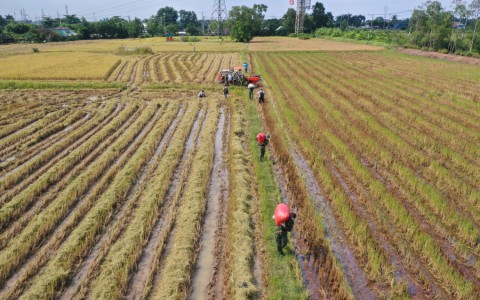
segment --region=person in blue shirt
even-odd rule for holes
[[[250,65],[246,62],[243,64],[245,73],[248,71],[248,66]]]

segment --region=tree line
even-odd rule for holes
[[[349,36],[354,28],[366,30],[403,30],[408,44],[419,47],[435,50],[446,50],[450,52],[480,52],[480,38],[478,34],[480,23],[480,0],[452,0],[454,11],[448,11],[437,1],[428,1],[415,8],[410,18],[400,20],[395,15],[388,19],[381,17],[369,20],[363,15],[344,14],[334,17],[332,13],[327,11],[321,2],[316,2],[312,7],[311,13],[306,14],[304,20],[304,33],[314,35],[343,35],[342,32],[348,32]],[[178,11],[166,5],[149,18],[142,20],[136,18],[127,20],[118,16],[89,23],[84,17],[80,18],[75,15],[66,15],[62,18],[43,18],[39,25],[26,22],[16,22],[12,16],[0,17],[0,43],[54,41],[68,39],[115,38],[132,38],[157,36],[184,31],[193,36],[208,34],[208,27],[220,26],[208,20],[199,21],[195,12],[183,10]],[[256,4],[252,7],[244,6],[234,6],[228,13],[228,17],[220,32],[239,42],[248,42],[255,36],[281,36],[294,35],[296,12],[292,7],[280,18],[264,18],[268,7],[262,4]],[[76,36],[61,36],[54,28],[66,26],[76,31]],[[372,38],[372,34],[362,33],[355,36]],[[388,37],[392,34],[381,34]]]

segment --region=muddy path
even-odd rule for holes
[[[164,248],[174,225],[174,217],[178,203],[182,195],[182,188],[188,176],[188,171],[191,166],[191,160],[186,160],[195,149],[196,142],[203,128],[203,124],[207,114],[205,110],[201,109],[197,115],[189,134],[182,154],[171,180],[163,205],[156,223],[153,227],[148,240],[142,252],[135,271],[131,276],[126,299],[145,299],[151,290],[151,284],[161,269],[158,262],[164,252]]]
[[[121,67],[121,68],[119,72],[114,80],[117,81],[121,81],[121,80],[126,69],[129,63],[128,61],[125,61]]]
[[[113,161],[111,167],[97,183],[89,189],[89,192],[79,199],[72,207],[68,214],[59,223],[49,236],[44,239],[41,244],[36,246],[36,251],[30,257],[26,258],[23,262],[8,279],[0,292],[0,299],[6,299],[15,298],[28,284],[28,279],[39,273],[51,256],[55,254],[55,249],[58,249],[63,241],[68,237],[68,235],[82,219],[92,206],[99,192],[104,191],[110,180],[121,166],[124,165],[135,149],[137,149],[144,137],[152,129],[158,116],[158,110],[129,145],[122,154]]]
[[[169,126],[159,143],[153,155],[148,162],[132,190],[130,191],[126,201],[119,212],[115,216],[112,221],[96,244],[93,249],[83,263],[79,270],[72,279],[70,284],[60,299],[74,299],[84,298],[91,279],[100,271],[99,267],[103,259],[111,246],[119,236],[128,223],[129,213],[133,212],[133,207],[140,193],[147,181],[146,179],[154,172],[160,162],[159,157],[165,153],[165,150],[170,142],[185,111],[185,107],[180,107],[175,117]]]
[[[191,287],[191,292],[188,299],[220,299],[224,298],[224,274],[225,260],[224,253],[226,233],[226,209],[228,206],[229,174],[226,162],[226,156],[228,144],[227,138],[230,131],[230,122],[228,112],[222,107],[220,111],[214,145],[214,158],[213,165],[207,197],[207,206],[202,226],[197,259],[194,271]]]

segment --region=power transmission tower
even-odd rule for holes
[[[310,9],[311,5],[311,0],[298,0],[297,2],[296,19],[295,28],[295,32],[296,34],[301,33],[303,33],[304,20],[306,9]]]
[[[68,9],[68,5],[66,3],[65,6],[65,11],[66,15],[69,15]]]
[[[208,34],[210,35],[223,36],[224,32],[224,22],[227,18],[227,11],[226,7],[225,0],[214,0],[210,24],[209,25]]]

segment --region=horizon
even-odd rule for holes
[[[28,20],[37,21],[42,19],[42,13],[46,16],[53,18],[61,17],[67,14],[85,18],[89,21],[96,21],[117,16],[127,19],[139,18],[143,20],[155,15],[160,8],[169,6],[178,11],[183,10],[196,12],[198,21],[202,20],[202,13],[205,20],[211,20],[214,0],[207,6],[192,0],[171,0],[159,2],[155,0],[140,0],[133,3],[127,0],[119,1],[99,1],[87,0],[71,3],[67,1],[56,0],[44,1],[40,3],[34,0],[8,1],[0,5],[0,16],[13,15],[16,20],[22,20],[22,10],[24,10]],[[400,3],[391,0],[381,1],[376,0],[348,1],[343,0],[335,1],[330,1],[312,1],[312,6],[317,2],[324,4],[326,13],[331,12],[334,17],[345,14],[363,15],[368,19],[379,17],[389,18],[395,14],[400,20],[410,17],[413,10],[427,1],[407,0]],[[227,12],[234,6],[245,5],[251,7],[255,4],[265,4],[268,8],[265,15],[265,19],[281,18],[289,8],[296,8],[296,1],[293,6],[286,0],[281,3],[277,0],[261,0],[257,1],[247,0],[235,0],[231,1],[225,0]],[[451,10],[451,1],[439,1],[445,10]],[[311,14],[311,9],[306,11]]]

